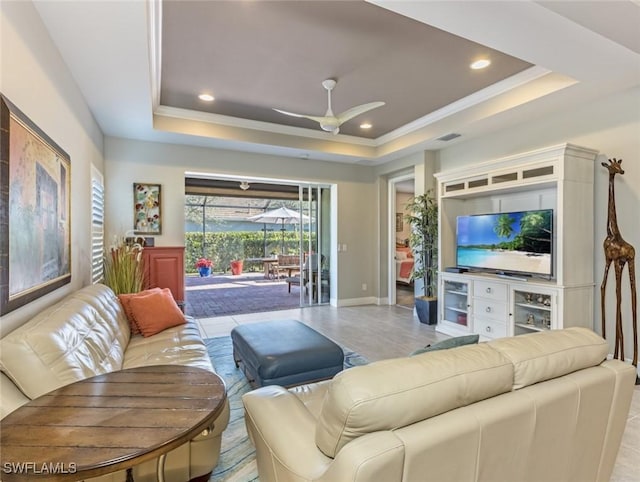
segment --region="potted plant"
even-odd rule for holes
[[[411,225],[411,233],[409,237],[409,243],[415,258],[412,280],[422,280],[422,295],[415,298],[415,306],[420,322],[427,324],[437,324],[437,282],[438,248],[438,205],[432,189],[423,194],[412,198],[406,205],[407,213],[404,219]]]
[[[212,260],[203,257],[198,259],[195,264],[195,266],[199,273],[200,277],[205,277],[210,276],[212,268]]]
[[[114,236],[114,242],[105,253],[104,260],[104,284],[110,287],[116,295],[123,294],[136,293],[142,291],[144,284],[144,268],[142,254],[144,238],[140,237],[129,237],[125,236],[121,238]]]
[[[231,260],[230,264],[232,275],[241,275],[243,271],[243,260],[241,259]]]

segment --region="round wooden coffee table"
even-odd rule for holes
[[[76,481],[130,468],[149,459],[158,458],[158,481],[164,481],[164,460],[166,453],[211,427],[223,409],[226,398],[226,390],[223,380],[214,373],[203,369],[184,366],[163,365],[128,369],[86,379],[58,389],[29,402],[0,421],[0,469],[3,482],[22,481]]]

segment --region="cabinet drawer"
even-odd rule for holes
[[[506,324],[490,320],[474,318],[474,332],[478,334],[483,337],[490,338],[501,338],[507,336],[506,328]]]
[[[507,301],[507,286],[506,284],[489,281],[474,281],[473,290],[474,297],[480,297],[500,301]]]
[[[477,298],[475,298],[473,304],[474,316],[479,317],[492,319],[504,322],[507,322],[507,303]]]

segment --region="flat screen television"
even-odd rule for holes
[[[456,244],[456,263],[458,267],[504,274],[508,274],[536,276],[551,279],[553,275],[553,210],[547,209],[462,216],[457,217]]]

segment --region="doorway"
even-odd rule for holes
[[[244,178],[188,173],[185,179],[185,264],[187,279],[186,305],[196,317],[211,317],[312,306],[329,303],[335,270],[331,269],[330,256],[332,221],[332,204],[331,187],[301,182]],[[205,279],[194,279],[193,263],[201,257],[211,259],[214,266],[213,274]],[[286,219],[281,217],[280,211],[288,213]]]
[[[413,259],[409,245],[410,228],[404,220],[406,203],[415,195],[415,178],[413,173],[390,178],[388,195],[389,203],[389,251],[388,255],[389,263],[388,271],[389,275],[388,283],[389,303],[413,310],[414,306],[414,287],[412,278],[413,266]]]

